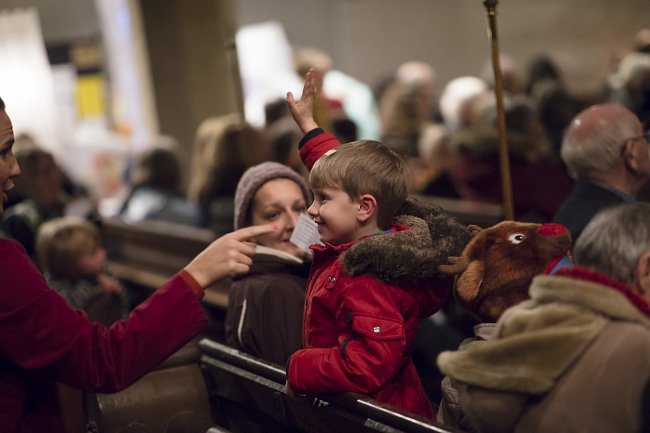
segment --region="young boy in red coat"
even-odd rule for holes
[[[429,316],[440,308],[449,290],[451,281],[433,271],[443,260],[444,251],[461,250],[468,238],[468,232],[445,214],[440,208],[427,209],[427,218],[404,215],[394,219],[407,200],[407,166],[401,158],[381,143],[365,140],[341,145],[334,136],[319,129],[312,116],[313,99],[316,92],[313,75],[311,70],[307,73],[301,101],[297,103],[289,92],[287,102],[294,118],[306,135],[301,142],[300,154],[310,173],[310,183],[315,199],[307,213],[317,223],[322,245],[312,245],[314,256],[307,287],[303,325],[303,348],[293,354],[287,365],[288,385],[295,393],[320,393],[353,392],[362,393],[406,411],[430,418],[433,412],[410,356],[421,318]]]

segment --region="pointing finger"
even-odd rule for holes
[[[253,240],[255,237],[271,233],[277,230],[277,226],[274,224],[264,224],[266,225],[261,225],[246,227],[238,230],[231,233],[231,238],[240,241],[246,241]]]

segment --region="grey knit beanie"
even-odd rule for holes
[[[309,205],[311,200],[311,193],[308,185],[305,179],[288,166],[275,162],[265,162],[249,168],[242,176],[237,186],[234,199],[234,226],[235,230],[245,227],[252,200],[255,194],[266,182],[279,178],[287,178],[297,183],[302,191],[307,205]]]

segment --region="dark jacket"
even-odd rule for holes
[[[63,208],[59,206],[54,206],[46,207],[41,205],[30,199],[26,199],[5,210],[2,218],[2,222],[0,228],[0,237],[16,240],[22,244],[30,257],[36,258],[36,236],[41,225],[48,220],[63,216]]]
[[[302,320],[305,290],[310,263],[299,262],[281,256],[282,252],[268,248],[258,248],[258,252],[253,259],[253,264],[248,274],[240,278],[235,279],[230,288],[226,318],[226,339],[229,346],[283,366],[289,356],[301,347]]]
[[[570,195],[566,199],[553,217],[553,222],[562,224],[568,228],[571,233],[574,244],[585,227],[596,214],[600,211],[610,207],[625,203],[628,199],[621,193],[617,193],[595,183],[588,181],[577,181]],[[629,200],[633,200],[630,196]]]

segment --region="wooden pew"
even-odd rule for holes
[[[282,368],[236,350],[209,339],[203,339],[198,343],[202,351],[201,363],[205,373],[215,422],[235,432],[284,432],[333,433],[351,432],[460,433],[423,418],[397,410],[370,398],[351,393],[307,398],[291,396],[285,391],[286,374]]]
[[[101,230],[104,244],[107,250],[109,259],[109,267],[116,277],[133,287],[139,288],[150,293],[161,286],[215,239],[214,234],[209,230],[161,221],[144,221],[136,223],[127,223],[118,218],[101,219]],[[230,282],[224,281],[219,284],[209,287],[205,292],[204,303],[215,308],[225,310],[227,306],[227,294]]]
[[[467,225],[472,224],[485,228],[492,226],[505,219],[503,207],[500,205],[476,202],[439,197],[416,194],[411,196],[425,204],[436,205],[441,207],[451,214],[459,223]]]
[[[86,431],[97,433],[203,433],[214,426],[216,432],[227,432],[219,428],[212,422],[207,390],[201,368],[198,363],[200,354],[196,340],[186,345],[151,372],[123,391],[110,394],[86,394],[85,399]]]

